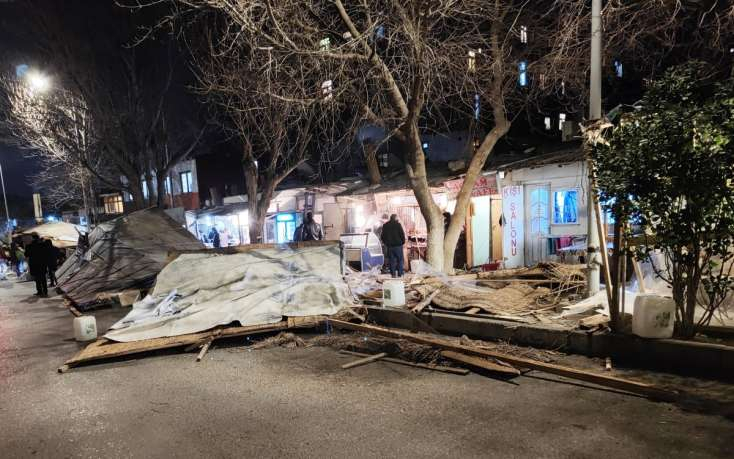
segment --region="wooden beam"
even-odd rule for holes
[[[678,393],[649,384],[568,367],[515,356],[485,349],[462,345],[445,339],[428,336],[419,335],[387,328],[363,324],[358,324],[332,319],[330,323],[338,328],[374,334],[399,339],[405,339],[417,343],[468,354],[498,359],[514,366],[542,371],[603,386],[617,389],[645,396],[656,400],[673,401],[677,399]]]
[[[440,292],[442,288],[437,288],[424,299],[422,300],[413,307],[411,311],[416,314],[420,313],[425,307],[427,307]]]
[[[130,342],[112,342],[103,338],[89,345],[63,364],[70,367],[83,363],[119,357],[157,350],[188,346],[200,346],[208,341],[223,338],[243,336],[295,328],[308,328],[318,326],[321,322],[323,317],[315,316],[313,317],[290,317],[278,323],[257,325],[242,327],[233,327],[219,328],[207,331],[177,336],[156,338]]]
[[[381,359],[388,356],[388,354],[383,352],[378,354],[371,355],[357,360],[344,364],[340,367],[343,369],[349,369],[358,366],[364,365]]]
[[[208,351],[212,343],[214,338],[210,338],[202,347],[199,353],[196,358],[196,362],[200,362]]]
[[[383,361],[412,367],[460,375],[466,375],[470,373],[470,371],[464,368],[458,368],[415,362],[389,357],[384,357],[379,360]],[[365,357],[371,355],[363,353],[345,350],[340,350],[339,353],[350,355],[361,356]]]
[[[464,354],[452,351],[441,351],[442,357],[467,365],[474,368],[478,368],[492,372],[507,375],[518,376],[520,375],[520,371],[513,367],[508,365],[502,365],[491,362],[485,359]]]

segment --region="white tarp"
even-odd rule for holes
[[[277,323],[285,316],[331,315],[352,304],[352,296],[342,276],[340,246],[336,244],[293,249],[286,247],[263,248],[235,254],[200,253],[182,254],[160,272],[152,294],[133,305],[133,309],[127,316],[111,327],[105,337],[111,340],[125,342],[193,333],[236,322],[243,326]]]

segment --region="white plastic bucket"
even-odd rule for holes
[[[405,291],[404,282],[401,280],[386,280],[383,284],[383,306],[390,307],[399,307],[405,305]]]
[[[97,338],[97,333],[96,318],[93,316],[81,316],[75,318],[73,322],[74,336],[76,341],[89,341]]]
[[[675,303],[673,299],[668,297],[652,294],[638,294],[635,299],[632,321],[632,330],[635,335],[646,338],[671,338],[673,335],[675,316]]]

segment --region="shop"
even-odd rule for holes
[[[508,268],[533,265],[543,261],[561,261],[567,263],[577,263],[583,261],[587,230],[588,171],[580,148],[570,151],[556,152],[505,165],[498,168],[497,179],[501,186],[502,196],[502,246],[504,266]]]

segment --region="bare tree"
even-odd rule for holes
[[[52,91],[42,91],[29,84],[26,78],[5,75],[0,81],[0,88],[3,92],[0,123],[7,137],[13,142],[39,158],[40,171],[32,177],[33,184],[44,191],[44,196],[51,204],[59,207],[66,204],[82,204],[86,210],[95,210],[94,202],[101,181],[114,183],[116,178],[104,159],[96,150],[97,144],[93,125],[87,105],[83,99],[73,92],[58,88]]]
[[[58,98],[71,93],[83,106],[86,124],[94,134],[94,154],[80,157],[82,164],[98,183],[105,188],[129,192],[137,209],[149,205],[163,205],[165,177],[176,163],[191,154],[203,135],[203,129],[196,117],[197,110],[178,110],[176,104],[184,89],[173,36],[156,36],[157,40],[136,43],[140,20],[127,10],[108,3],[85,4],[84,17],[80,17],[78,9],[56,4],[38,4],[31,0],[19,6],[25,14],[22,31],[33,30],[31,53],[45,65],[55,82],[48,96]],[[87,16],[94,16],[96,24],[90,29]],[[54,156],[48,150],[38,149],[41,154]],[[95,28],[104,30],[105,34],[94,34]],[[143,191],[145,187],[149,192],[146,200]],[[94,46],[88,45],[94,39]]]
[[[450,271],[456,244],[464,223],[472,189],[486,161],[518,115],[547,98],[580,111],[586,91],[590,10],[584,0],[357,0],[348,2],[341,0],[177,0],[195,11],[216,10],[227,18],[213,54],[231,54],[232,43],[246,41],[251,49],[267,49],[274,65],[290,78],[288,82],[302,87],[303,101],[318,97],[322,89],[314,80],[328,86],[331,96],[351,105],[354,113],[361,113],[363,121],[381,126],[403,144],[406,173],[428,227],[428,260],[433,266]],[[641,69],[663,59],[680,32],[680,17],[686,5],[676,0],[647,0],[634,2],[611,0],[605,4],[605,50],[608,60],[621,56]],[[442,210],[431,196],[420,135],[427,130],[446,130],[457,126],[468,127],[478,136],[456,203],[453,217],[445,234]],[[706,12],[722,21],[728,11],[720,7]],[[270,88],[271,96],[282,100],[295,101]]]
[[[235,40],[229,43],[229,53],[220,53],[218,49],[219,35],[213,24],[208,24],[200,48],[193,47],[193,64],[198,77],[198,90],[212,105],[220,126],[241,143],[245,184],[248,201],[250,242],[262,241],[262,231],[266,215],[276,188],[300,165],[310,158],[320,160],[328,157],[327,152],[334,141],[328,137],[335,123],[326,122],[333,108],[329,102],[334,98],[329,94],[314,98],[312,91],[303,91],[303,76],[287,74],[293,66],[278,66],[273,61],[270,48],[255,47],[252,42]]]

